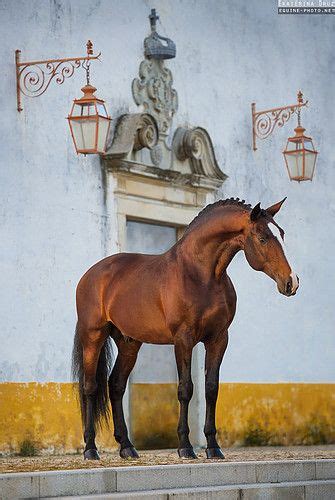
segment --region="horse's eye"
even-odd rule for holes
[[[268,240],[264,237],[259,237],[259,240],[262,245],[265,245],[266,244]]]

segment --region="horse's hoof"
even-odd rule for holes
[[[214,447],[216,448],[206,448],[206,453],[207,459],[225,459],[225,458],[220,448],[218,447]]]
[[[125,448],[124,448],[120,450],[120,457],[124,459],[135,459],[139,458],[139,456],[136,450],[133,446]]]
[[[184,448],[178,449],[178,454],[180,458],[185,459],[197,459],[197,457],[192,447],[188,448]]]
[[[84,452],[84,459],[87,460],[100,460],[100,457],[96,449],[90,449],[85,451]]]

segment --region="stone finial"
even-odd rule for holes
[[[152,9],[149,17],[150,21],[151,29],[151,33],[144,41],[144,52],[146,58],[151,59],[161,60],[174,58],[176,55],[176,46],[174,42],[170,39],[159,35],[156,30],[156,22],[159,18],[156,14],[156,10]]]

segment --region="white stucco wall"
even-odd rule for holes
[[[115,215],[107,210],[105,183],[98,157],[76,157],[66,121],[73,97],[78,97],[85,77],[82,70],[61,86],[53,83],[44,95],[36,99],[23,98],[23,113],[17,113],[14,50],[22,49],[22,60],[84,55],[86,39],[92,39],[97,50],[102,51],[102,63],[92,64],[92,79],[115,119],[121,112],[137,110],[131,95],[131,82],[143,57],[142,43],[149,30],[147,17],[151,8],[156,7],[160,16],[159,32],[172,38],[177,44],[177,58],[169,62],[179,98],[179,109],[173,125],[189,124],[206,128],[213,141],[219,163],[229,178],[223,188],[222,196],[240,196],[253,203],[261,201],[265,206],[288,196],[278,220],[285,230],[301,282],[299,294],[291,300],[279,295],[270,279],[251,270],[241,254],[233,262],[230,273],[238,292],[238,309],[221,375],[224,381],[334,381],[335,325],[334,291],[335,265],[333,259],[335,236],[333,225],[335,211],[334,184],[334,81],[335,73],[333,16],[277,16],[275,1],[169,0],[34,1],[0,0],[2,30],[1,127],[1,285],[0,376],[3,381],[68,381],[75,319],[74,293],[77,280],[91,264],[116,249]],[[259,109],[288,104],[295,101],[295,93],[300,87],[310,101],[310,107],[303,115],[303,122],[320,152],[315,178],[312,183],[290,183],[280,153],[295,125],[293,121],[267,141],[260,143],[256,154],[251,149],[251,102],[255,101]]]

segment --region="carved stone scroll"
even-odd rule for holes
[[[213,146],[209,135],[205,129],[199,127],[190,129],[179,127],[174,134],[172,146],[177,158],[182,161],[189,159],[190,161],[193,173],[194,173],[218,180],[224,181],[227,177],[221,170],[218,165],[215,155]]]
[[[145,113],[139,113],[137,114],[127,114],[120,116],[115,128],[115,131],[112,145],[107,152],[107,156],[110,155],[119,158],[125,157],[133,151],[138,151],[144,148],[152,149],[157,144],[158,136],[158,130],[157,125],[153,117]]]

